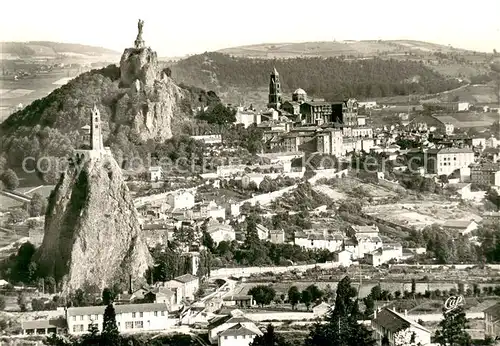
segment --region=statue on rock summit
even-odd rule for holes
[[[142,37],[144,22],[143,20],[139,19],[138,22],[138,33],[137,37],[135,41],[135,47],[136,49],[140,49],[145,47],[145,43]]]

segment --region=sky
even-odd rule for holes
[[[431,0],[398,1],[394,0],[352,0],[346,1],[322,0],[251,0],[247,1],[227,0],[138,0],[134,1],[126,0],[26,0],[22,1],[6,0],[1,3],[0,41],[29,41],[42,40],[95,45],[122,52],[124,48],[133,46],[137,31],[138,18],[145,20],[143,37],[147,45],[157,51],[159,56],[180,56],[242,45],[264,43],[344,40],[409,39],[433,42],[461,48],[490,52],[495,48],[500,52],[500,0],[477,0],[473,1]]]

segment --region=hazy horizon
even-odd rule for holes
[[[475,16],[454,2],[422,0],[412,8],[392,0],[373,2],[362,0],[355,0],[345,4],[338,4],[315,0],[306,2],[278,0],[272,3],[261,0],[254,0],[249,7],[226,0],[161,3],[145,0],[136,3],[128,2],[88,0],[71,10],[63,0],[48,0],[44,2],[29,1],[21,2],[12,1],[2,6],[4,13],[20,14],[4,16],[0,24],[0,41],[51,41],[82,44],[104,47],[120,52],[133,45],[137,32],[137,19],[145,20],[143,39],[161,56],[170,57],[194,54],[238,46],[266,43],[273,43],[360,40],[418,40],[478,51],[491,52],[495,49],[500,50],[500,22],[497,17],[500,12],[500,0],[478,0],[473,3]]]

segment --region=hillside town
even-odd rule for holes
[[[189,142],[175,153],[175,160],[156,157],[119,161],[114,146],[107,146],[108,114],[96,103],[85,109],[86,123],[74,133],[81,145],[64,158],[67,168],[55,184],[21,187],[6,184],[16,179],[3,179],[6,188],[1,190],[0,230],[10,238],[1,244],[1,345],[41,345],[43,340],[63,340],[108,333],[111,310],[118,335],[146,334],[153,338],[184,334],[191,336],[193,345],[245,346],[266,345],[264,338],[272,336],[281,341],[271,345],[300,345],[323,334],[321,324],[339,330],[359,325],[370,345],[452,345],[493,344],[500,335],[500,277],[499,252],[500,150],[499,121],[474,127],[456,117],[473,111],[500,119],[499,105],[432,101],[396,107],[383,102],[350,98],[334,102],[311,96],[299,87],[288,96],[282,91],[281,74],[274,68],[269,74],[267,109],[256,110],[252,105],[221,104],[222,113],[231,115],[231,126],[248,135],[239,141],[253,140],[252,134],[259,132],[259,150],[228,140],[228,134],[214,129],[188,137]],[[151,83],[149,72],[135,77],[137,62],[147,71],[155,56],[142,38],[142,20],[134,46],[125,50],[120,67],[122,84],[128,86],[131,98],[160,83],[172,83],[167,71]],[[459,340],[443,334],[448,320],[464,319]],[[207,116],[210,106],[192,107],[195,114]],[[183,156],[198,151],[199,156]],[[381,124],[383,116],[392,119]],[[312,342],[306,345],[331,345]]]

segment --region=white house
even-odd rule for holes
[[[297,232],[294,237],[295,245],[297,245],[307,249],[325,249],[331,252],[340,251],[342,248],[344,238],[342,234],[337,232],[331,234],[326,230],[305,230],[302,232]]]
[[[270,231],[266,227],[261,224],[257,224],[256,227],[257,233],[260,240],[268,240],[268,239],[270,235]]]
[[[241,180],[242,186],[245,189],[249,187],[252,182],[256,184],[256,185],[258,189],[260,185],[261,184],[265,177],[265,175],[264,174],[256,173],[248,173],[243,176]]]
[[[276,230],[270,230],[269,232],[270,238],[270,242],[276,244],[283,244],[285,241],[285,232],[283,229],[280,229]]]
[[[168,280],[170,281],[160,283],[156,283],[157,287],[163,287],[167,288],[173,292],[174,293],[174,297],[173,301],[175,306],[182,304],[182,302],[184,298],[183,291],[184,287],[183,283],[180,282],[176,280]]]
[[[162,180],[162,175],[163,171],[161,166],[153,166],[149,167],[149,180],[153,182]]]
[[[240,323],[239,323],[219,333],[217,341],[219,346],[247,346],[251,344],[256,336],[260,334],[255,331],[246,327]]]
[[[212,145],[214,144],[218,144],[222,143],[222,136],[219,134],[215,134],[211,135],[195,135],[191,136],[191,138],[197,141],[201,141],[205,143],[206,144]]]
[[[401,244],[387,244],[372,252],[365,255],[367,262],[375,267],[388,262],[392,260],[400,260],[403,256],[403,250]]]
[[[194,194],[188,191],[184,190],[180,191],[178,191],[167,195],[167,202],[171,207],[173,209],[192,209],[195,204],[195,198]]]
[[[414,321],[409,319],[405,316],[393,310],[385,308],[380,311],[375,311],[374,316],[371,322],[372,328],[374,332],[374,336],[380,346],[382,339],[387,338],[390,346],[396,346],[396,340],[403,341],[400,345],[409,344],[410,340],[414,338],[415,344],[420,343],[422,346],[431,345],[431,335],[430,331]]]
[[[341,266],[348,267],[351,265],[352,261],[353,255],[350,251],[346,250],[342,250],[334,253],[334,261],[339,263]]]
[[[194,296],[197,291],[198,291],[199,287],[199,278],[193,275],[189,274],[185,274],[174,278],[174,280],[179,282],[182,284],[183,290],[183,297],[189,300],[194,300]]]
[[[466,235],[470,233],[478,228],[478,224],[475,221],[471,220],[448,220],[441,226],[446,230],[458,232],[462,235]]]
[[[211,320],[209,324],[208,329],[209,340],[213,343],[217,343],[221,345],[220,341],[222,341],[222,345],[232,346],[236,343],[229,343],[232,342],[238,341],[237,345],[243,345],[248,346],[253,340],[253,338],[249,338],[247,333],[247,343],[242,343],[242,339],[234,338],[234,335],[220,335],[225,331],[232,327],[239,325],[255,333],[255,335],[262,335],[262,333],[252,320],[244,316],[240,310],[233,310],[230,315],[217,317]],[[219,336],[222,336],[222,340],[220,340]],[[225,336],[229,336],[226,339]]]
[[[215,222],[210,222],[207,227],[207,231],[210,235],[215,243],[220,243],[221,241],[225,241],[230,242],[236,239],[235,231],[232,226]]]
[[[115,305],[116,320],[119,333],[126,333],[148,331],[158,331],[167,329],[169,326],[167,305],[162,303],[149,303],[145,304],[137,304]],[[80,335],[88,332],[89,328],[94,324],[101,332],[103,328],[103,321],[105,306],[90,306],[88,307],[71,307],[66,309],[66,316],[68,328],[68,333],[72,335]]]

